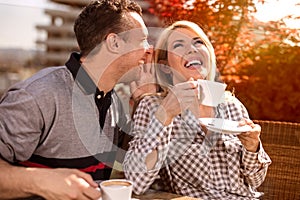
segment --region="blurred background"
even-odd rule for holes
[[[214,46],[217,57],[217,65],[221,75],[220,78],[228,85],[227,89],[233,92],[247,108],[252,119],[258,119],[295,122],[300,122],[300,4],[300,0],[167,0],[136,0],[143,7],[143,17],[148,27],[164,27],[177,20],[185,19],[195,22],[201,26],[208,35]],[[63,65],[68,58],[70,52],[78,50],[73,31],[73,21],[83,7],[90,1],[87,0],[0,0],[0,85],[0,96],[4,93],[11,85],[30,76],[38,70],[45,67]],[[155,43],[156,34],[152,32],[150,42]]]

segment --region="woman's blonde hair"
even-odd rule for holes
[[[170,75],[161,70],[162,65],[165,65],[166,68],[168,64],[168,59],[167,54],[168,56],[167,48],[168,44],[168,40],[170,36],[173,31],[179,28],[185,28],[190,30],[196,33],[204,43],[206,46],[208,50],[209,54],[209,60],[208,67],[209,65],[209,70],[208,74],[206,78],[208,80],[214,81],[215,80],[216,72],[216,59],[213,46],[212,45],[207,36],[199,26],[195,23],[189,21],[181,20],[183,21],[178,21],[167,27],[161,34],[158,39],[155,47],[154,62],[156,73],[158,83],[164,88],[164,86],[173,85],[172,78]]]
[[[164,97],[168,94],[169,86],[173,85],[172,75],[164,72],[161,68],[165,67],[169,68],[168,63],[168,54],[167,50],[168,42],[169,37],[173,31],[179,28],[185,28],[190,30],[196,33],[204,43],[208,49],[209,55],[209,70],[208,74],[206,78],[208,80],[214,81],[216,74],[216,59],[213,47],[207,36],[203,31],[198,25],[194,23],[189,21],[182,20],[174,23],[163,30],[158,39],[155,46],[155,51],[153,60],[153,64],[155,68],[156,78],[159,91],[155,93],[149,93],[141,95],[139,99],[135,101],[132,115],[134,113],[136,108],[142,98],[149,95],[152,95]]]

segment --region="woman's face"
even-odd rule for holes
[[[193,31],[189,29],[183,28],[178,28],[173,31],[169,37],[168,42],[167,48],[168,54],[168,63],[172,70],[173,74],[174,84],[180,82],[189,80],[190,78],[194,78],[194,80],[201,79],[205,79],[209,71],[209,53],[207,48],[204,43],[198,35]]]

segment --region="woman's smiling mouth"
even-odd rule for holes
[[[186,68],[197,68],[202,67],[203,63],[199,60],[192,60],[188,62],[184,65]]]

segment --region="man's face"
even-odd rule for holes
[[[150,47],[147,40],[148,36],[148,31],[140,15],[136,13],[132,12],[130,14],[136,22],[137,26],[126,33],[126,40],[124,40],[124,44],[121,53],[120,59],[121,61],[119,67],[119,72],[124,74],[118,82],[129,82],[133,81],[137,79],[139,75],[140,65],[144,63],[149,62],[148,61],[152,55]]]

